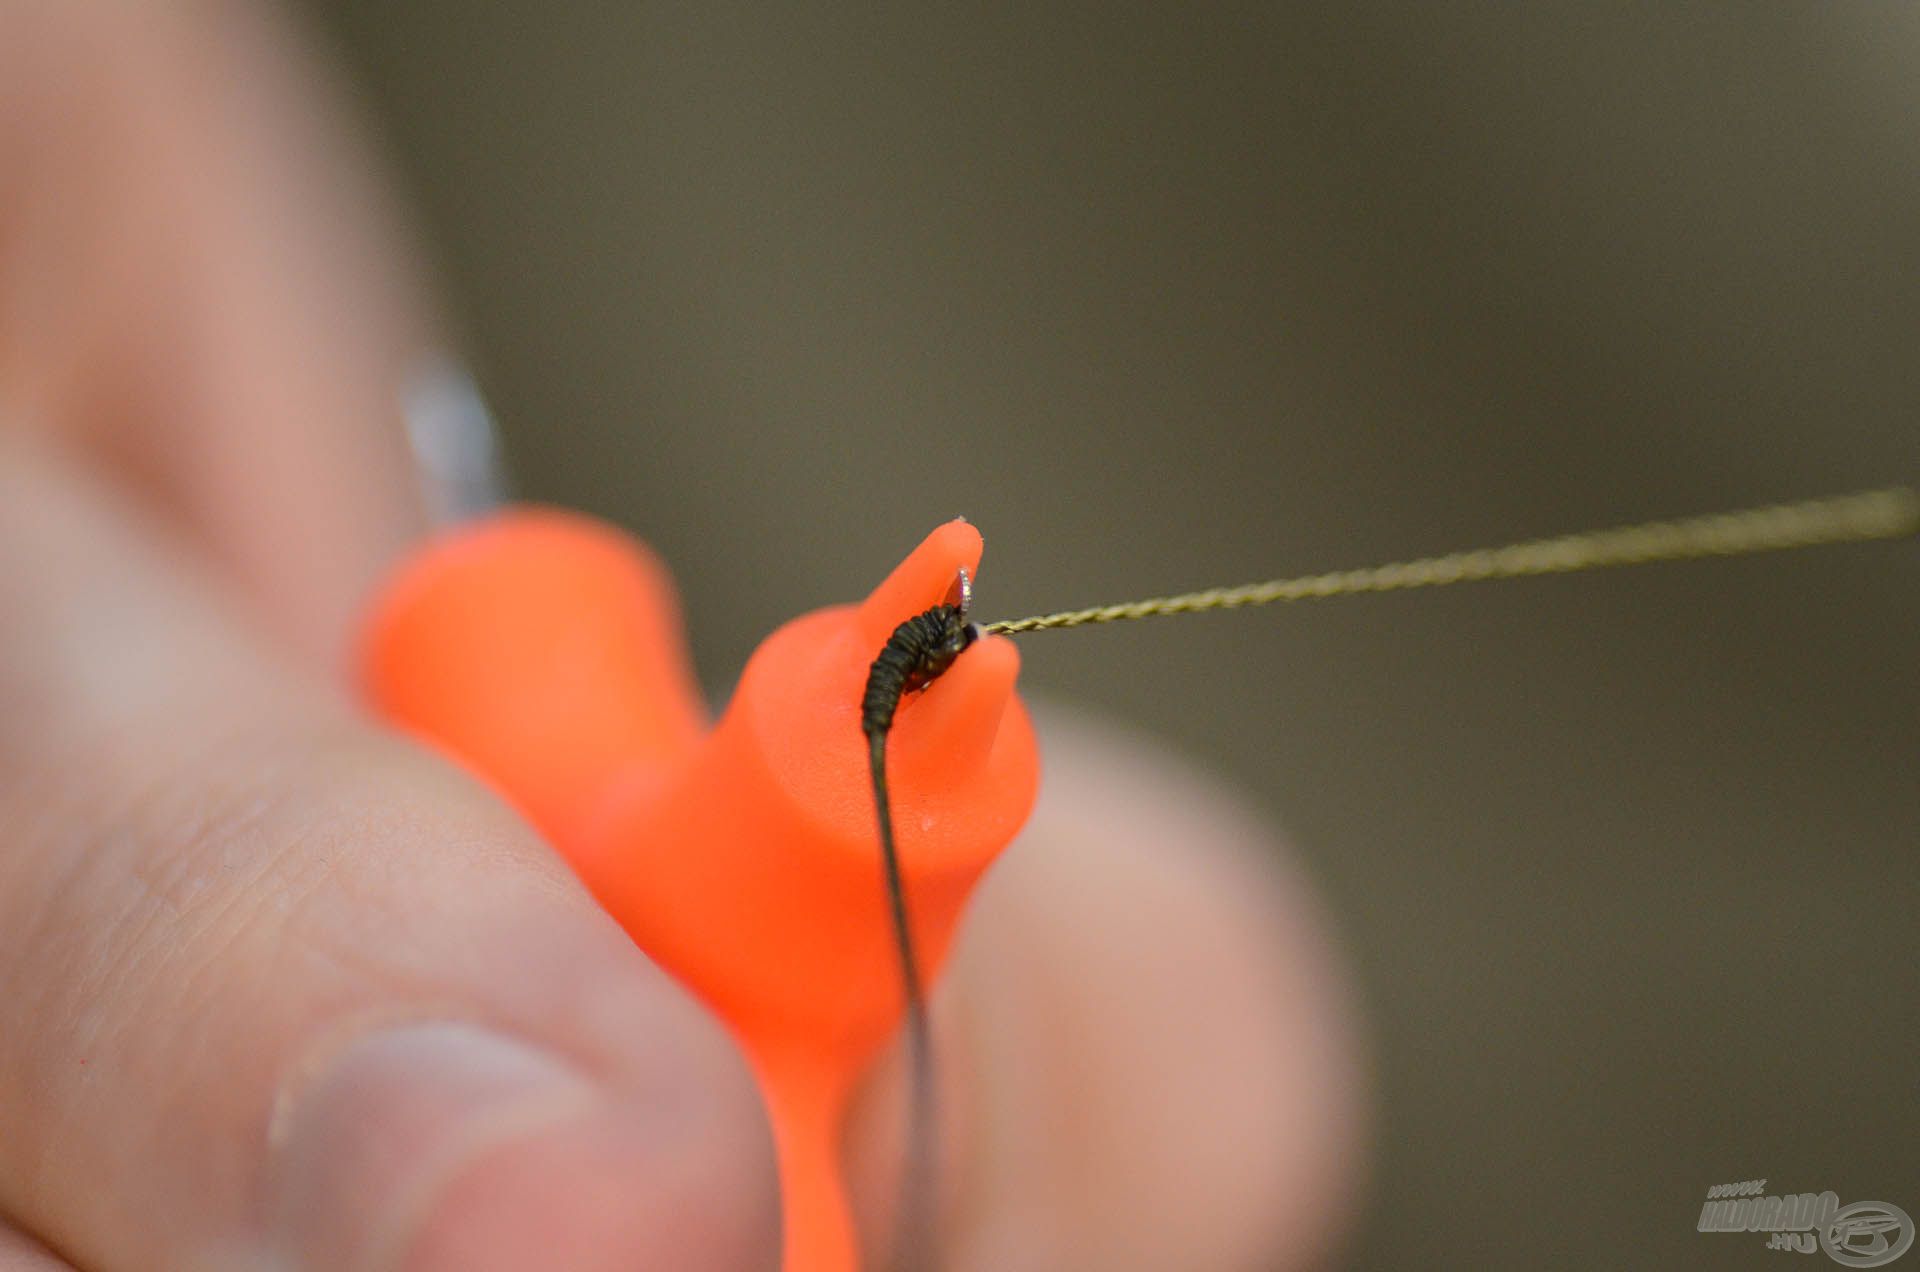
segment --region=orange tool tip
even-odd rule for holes
[[[895,625],[944,599],[960,567],[976,567],[982,542],[972,526],[957,521],[937,528],[860,606],[821,610],[783,626],[756,650],[722,719],[688,762],[665,781],[642,765],[612,795],[577,847],[576,868],[641,943],[692,982],[738,1024],[779,1034],[803,1022],[862,1056],[884,1039],[901,1006],[880,869],[877,820],[859,705],[871,663]],[[943,678],[901,706],[888,755],[901,860],[917,936],[937,969],[971,887],[1025,819],[1037,789],[1038,765],[1031,725],[1014,689],[1020,659],[1010,640],[986,637],[963,653]]]
[[[861,632],[873,644],[876,653],[900,622],[943,601],[961,567],[976,577],[984,546],[979,530],[960,517],[937,527],[860,605],[858,620]]]

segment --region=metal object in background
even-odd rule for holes
[[[436,358],[423,365],[403,392],[403,411],[408,442],[418,467],[423,496],[432,524],[441,526],[474,518],[500,506],[506,495],[496,424],[472,376],[450,358]]]

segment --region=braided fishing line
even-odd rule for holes
[[[1823,545],[1906,537],[1920,532],[1920,495],[1911,488],[1893,488],[1670,521],[1657,521],[1342,571],[1280,579],[990,623],[982,630],[1005,635],[1267,604],[1711,557],[1725,557]]]

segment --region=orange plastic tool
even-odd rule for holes
[[[671,582],[652,554],[620,532],[579,515],[519,509],[456,532],[428,548],[398,573],[371,612],[363,649],[364,688],[380,713],[478,771],[543,831],[640,946],[698,993],[731,1026],[754,1066],[769,1108],[781,1163],[786,1272],[852,1272],[860,1260],[840,1173],[840,1129],[855,1085],[898,1024],[903,1004],[889,922],[859,704],[869,666],[896,624],[944,599],[958,568],[977,569],[982,540],[964,521],[939,526],[862,604],[821,610],[787,624],[758,647],[722,719],[709,730],[685,657]],[[937,974],[972,886],[1025,820],[1037,791],[1038,760],[1030,721],[1013,688],[1020,660],[1010,641],[990,636],[974,643],[939,681],[901,707],[888,751],[895,819],[913,926],[929,976]]]

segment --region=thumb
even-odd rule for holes
[[[365,725],[328,687],[277,661],[222,612],[217,592],[63,464],[20,443],[0,441],[0,968],[0,1213],[67,1258],[85,1266],[510,1267],[735,1268],[771,1265],[778,1224],[767,1131],[743,1063],[716,1026],[630,944],[522,822],[455,770]]]

